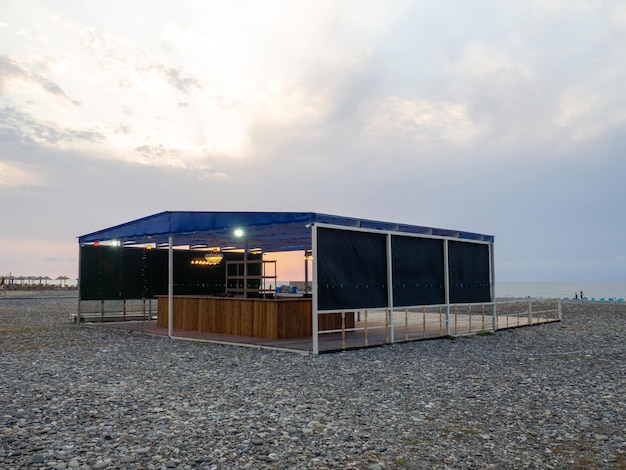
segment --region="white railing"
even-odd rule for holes
[[[80,315],[80,322],[109,322],[126,321],[151,320],[156,318],[156,300],[153,305],[152,299],[123,299],[121,300],[81,300],[78,307],[79,311],[70,315],[70,321],[76,322]]]
[[[389,309],[339,310],[319,312],[319,316],[330,314],[341,314],[341,328],[319,331],[317,343],[320,351],[340,350],[419,340],[493,332],[502,329],[533,325],[561,320],[561,303],[559,299],[526,299],[513,301],[482,303],[418,306]]]

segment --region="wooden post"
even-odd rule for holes
[[[342,349],[345,349],[345,311],[342,311],[341,313],[342,325]]]
[[[443,307],[439,306],[439,336],[443,336],[442,333],[442,308]]]
[[[389,344],[389,309],[385,309],[385,326],[386,336],[385,340],[386,344]]]
[[[509,325],[509,303],[504,304],[507,306],[505,308],[506,312],[506,326],[508,329]]]
[[[492,328],[494,332],[498,330],[499,325],[498,324],[498,314],[497,303],[494,299],[493,305],[492,320]]]
[[[485,306],[483,302],[482,307],[482,322],[481,331],[485,331]]]
[[[405,341],[408,341],[408,308],[406,308],[404,309],[405,319]]]
[[[458,321],[458,307],[455,303],[454,308],[454,332],[455,336],[457,335]]]
[[[364,310],[364,320],[365,318],[364,327],[364,345],[367,346],[368,346],[368,310]]]
[[[423,317],[423,338],[427,337],[426,336],[426,318],[425,307],[424,305],[422,309]]]

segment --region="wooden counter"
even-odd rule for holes
[[[173,301],[174,316],[173,321],[173,328],[187,330],[272,339],[294,338],[312,336],[312,300],[308,298],[255,299],[197,296],[174,296]],[[318,327],[320,331],[338,329],[342,328],[341,314],[320,314]],[[168,296],[158,296],[158,309],[157,326],[168,328]],[[345,328],[354,328],[354,312],[346,313]]]

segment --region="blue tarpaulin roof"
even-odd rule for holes
[[[115,240],[126,246],[155,243],[157,247],[166,245],[171,234],[176,246],[186,245],[199,247],[242,248],[245,239],[250,250],[258,249],[264,252],[273,252],[311,249],[311,224],[321,223],[405,233],[411,233],[489,242],[493,242],[494,236],[459,231],[393,223],[310,212],[209,212],[187,211],[166,211],[77,237],[80,244],[88,244],[96,242],[106,242]],[[234,230],[238,228],[243,229],[245,236],[235,237]]]

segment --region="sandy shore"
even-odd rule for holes
[[[0,341],[3,380],[0,389],[0,468],[48,468],[52,469],[143,468],[357,468],[361,469],[482,468],[571,468],[626,469],[626,304],[564,302],[562,322],[497,332],[493,335],[417,342],[329,355],[305,357],[287,353],[171,340],[111,329],[78,327],[67,321],[76,308],[76,298],[0,298]]]

